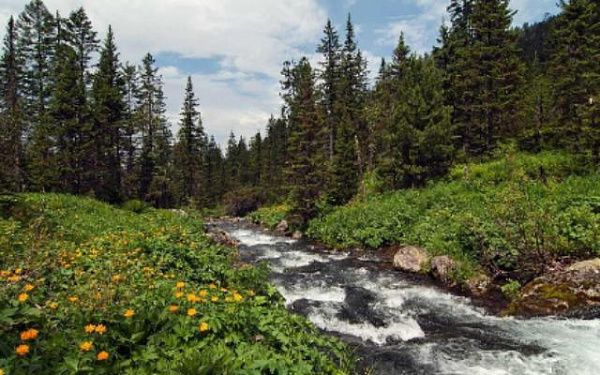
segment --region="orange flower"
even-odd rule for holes
[[[176,283],[176,287],[177,289],[181,289],[185,288],[186,283],[181,281]]]
[[[132,318],[135,314],[134,310],[129,309],[125,311],[123,315],[124,317],[130,319],[128,318]]]
[[[29,297],[30,296],[26,293],[20,293],[17,298],[20,303],[24,303]]]
[[[97,360],[100,361],[104,361],[108,360],[109,356],[110,356],[109,353],[105,351],[102,351],[97,354]]]
[[[209,330],[209,325],[205,322],[201,322],[198,328],[199,328],[199,331],[203,333]]]
[[[71,296],[67,298],[69,299],[68,300],[73,303],[77,302],[80,299],[76,296]]]
[[[33,284],[27,284],[23,287],[23,291],[26,292],[32,291],[35,287]]]
[[[197,310],[193,308],[191,308],[187,310],[187,315],[191,317],[195,316],[196,314],[197,316]]]
[[[183,297],[183,293],[181,292],[176,292],[175,295],[176,298],[179,299]]]
[[[188,294],[187,296],[187,300],[190,302],[194,303],[199,301],[199,297],[198,297],[194,294]]]
[[[30,351],[29,346],[25,344],[20,344],[22,345],[17,346],[15,352],[16,350],[17,355],[22,356],[20,357],[26,356],[29,352]]]
[[[35,329],[32,328],[25,331],[21,332],[20,337],[22,341],[25,341],[34,340],[38,337],[39,331]]]
[[[107,327],[105,325],[101,324],[100,324],[95,327],[95,332],[98,334],[102,335],[107,332]]]
[[[93,343],[89,341],[84,341],[86,342],[82,342],[79,346],[80,350],[84,352],[88,352],[92,350],[93,346]]]
[[[176,313],[178,311],[179,307],[176,305],[173,305],[169,306],[169,311],[172,313]]]
[[[84,329],[86,333],[91,334],[95,332],[96,326],[92,324],[89,324],[85,326]]]

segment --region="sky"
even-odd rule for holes
[[[347,15],[351,13],[357,32],[359,46],[369,61],[369,68],[374,75],[377,71],[381,58],[390,56],[399,36],[402,31],[413,51],[420,53],[429,51],[436,41],[440,25],[445,21],[447,6],[450,0],[101,0],[44,0],[51,12],[59,11],[64,17],[72,10],[83,5],[102,38],[109,25],[112,25],[122,60],[139,63],[147,51],[154,55],[164,79],[167,98],[168,116],[176,133],[186,77],[192,77],[206,131],[223,144],[231,131],[248,139],[258,131],[262,131],[271,114],[278,115],[281,105],[279,80],[283,61],[308,56],[315,65],[320,60],[315,51],[327,18],[331,18],[342,37]],[[515,25],[542,20],[548,14],[558,13],[557,0],[511,0],[511,8],[517,12],[514,19]],[[0,0],[0,24],[5,25],[10,15],[18,15],[24,7],[25,0]]]

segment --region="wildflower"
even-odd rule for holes
[[[197,310],[193,308],[191,308],[187,310],[187,315],[191,317],[195,316],[196,314],[197,316]]]
[[[32,291],[35,287],[33,284],[26,284],[23,289],[24,292],[28,292]]]
[[[176,305],[173,305],[169,306],[169,311],[172,313],[176,313],[178,311],[179,307]]]
[[[125,311],[123,315],[126,318],[132,318],[135,314],[134,310],[129,309]]]
[[[221,292],[226,293],[227,291],[227,289],[225,288],[221,288]]]
[[[257,294],[253,291],[255,290],[250,290],[247,292],[248,296],[252,297],[256,295]]]
[[[93,343],[89,341],[84,341],[86,342],[82,342],[79,346],[80,350],[84,352],[88,352],[92,350],[93,346]]]
[[[211,296],[211,301],[213,302],[217,302],[219,299],[219,297],[217,296],[213,296],[212,298]]]
[[[210,289],[215,289],[218,287],[213,283],[212,282],[209,286]]]
[[[84,329],[87,334],[91,334],[95,332],[96,326],[92,324],[89,324],[85,326]]]
[[[68,300],[73,303],[77,302],[80,299],[76,296],[71,296],[67,298],[69,299]]]
[[[109,356],[110,356],[109,353],[105,351],[102,351],[97,354],[97,360],[100,361],[104,361],[108,360]]]
[[[185,288],[185,282],[180,282],[182,281],[176,283],[176,287],[177,289],[181,289]]]
[[[202,297],[206,297],[208,296],[208,292],[205,290],[201,290],[199,293],[200,296]]]
[[[176,292],[175,295],[176,298],[179,299],[183,297],[183,293],[181,292]]]
[[[56,302],[50,302],[48,306],[50,309],[55,310],[58,308],[58,303]]]
[[[5,374],[4,370],[0,368],[0,375],[5,375]]]
[[[205,322],[201,322],[198,328],[199,328],[199,331],[203,333],[204,332],[208,331],[209,329],[209,325]]]
[[[29,297],[30,296],[26,293],[20,293],[17,298],[20,303],[24,303]]]
[[[39,331],[35,329],[32,328],[22,332],[21,331],[20,338],[23,341],[27,341],[34,340],[38,337]]]
[[[29,346],[25,344],[20,344],[22,345],[17,346],[15,352],[16,350],[17,355],[22,356],[20,357],[26,356],[29,352],[30,351]]]
[[[190,302],[194,303],[199,301],[199,298],[194,294],[188,294],[187,296],[187,300]]]
[[[17,275],[13,275],[9,277],[6,279],[10,282],[14,283],[20,281],[21,277]]]
[[[236,292],[233,296],[234,301],[237,302],[241,302],[243,300],[243,296],[240,294]]]
[[[100,324],[95,327],[95,332],[100,335],[102,335],[107,332],[107,327],[105,325],[101,324]]]
[[[122,275],[118,274],[117,274],[113,276],[112,277],[112,281],[116,283],[117,283],[123,280],[124,279]]]

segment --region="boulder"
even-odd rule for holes
[[[299,231],[295,231],[292,236],[292,239],[297,240],[299,240],[303,238],[303,233]]]
[[[276,227],[276,231],[281,233],[285,233],[288,231],[289,227],[289,225],[287,221],[286,220],[282,220]]]
[[[407,272],[412,272],[417,273],[422,271],[429,261],[429,257],[427,253],[424,249],[418,247],[412,246],[407,246],[399,249],[395,254],[393,260],[393,264],[396,269]]]
[[[490,277],[484,274],[477,274],[466,281],[465,285],[469,293],[474,296],[478,297],[482,297],[489,293],[490,289],[492,286],[492,281]]]
[[[434,277],[441,281],[445,283],[451,283],[451,273],[454,269],[456,265],[452,258],[448,256],[444,255],[445,256],[438,256],[434,257],[431,261],[431,271]]]
[[[523,287],[521,294],[509,307],[505,313],[512,315],[531,316],[565,315],[583,313],[591,309],[597,309],[600,304],[600,258],[576,263],[562,271],[556,271],[540,276]]]
[[[208,237],[216,243],[226,246],[236,248],[240,245],[239,241],[232,237],[226,232],[217,228],[209,230],[207,234]]]

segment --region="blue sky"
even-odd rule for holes
[[[248,137],[262,129],[271,113],[278,113],[281,103],[279,96],[279,74],[282,62],[287,59],[297,59],[306,54],[315,65],[320,58],[315,52],[325,20],[330,17],[342,35],[347,14],[351,13],[357,30],[359,45],[370,62],[370,69],[376,73],[381,57],[390,56],[400,32],[404,33],[413,51],[427,52],[435,42],[449,0],[101,0],[44,0],[51,12],[60,11],[63,15],[80,6],[85,7],[97,30],[103,35],[109,24],[113,26],[122,59],[138,63],[146,52],[152,53],[161,67],[160,71],[164,78],[169,117],[176,132],[186,76],[191,75],[199,98],[205,127],[208,133],[215,135],[220,143],[224,142],[231,131]],[[546,14],[557,14],[556,0],[511,0],[511,7],[516,11],[515,24],[542,20]],[[4,25],[11,14],[16,15],[24,8],[24,0],[0,0],[0,21]]]

